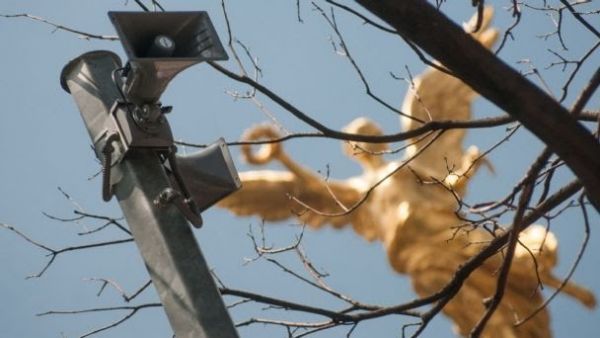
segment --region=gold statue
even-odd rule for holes
[[[465,129],[453,129],[445,132],[433,141],[433,135],[410,140],[406,153],[407,165],[402,161],[386,162],[379,153],[388,149],[388,145],[356,142],[344,142],[344,152],[363,166],[364,174],[341,181],[325,180],[314,172],[301,166],[288,157],[279,144],[264,145],[256,155],[248,146],[241,148],[246,159],[250,164],[263,164],[273,160],[281,162],[289,171],[260,170],[241,173],[243,188],[218,204],[241,216],[257,215],[267,221],[279,221],[294,217],[316,229],[328,224],[336,228],[351,225],[357,233],[370,241],[380,240],[386,249],[390,264],[397,272],[409,275],[417,295],[424,297],[437,292],[449,282],[460,265],[481,249],[473,243],[484,243],[492,238],[488,232],[478,229],[460,231],[456,228],[463,223],[455,213],[457,202],[451,191],[459,197],[464,196],[468,181],[482,162],[478,149],[472,146],[464,152],[462,145]],[[503,300],[481,335],[485,338],[543,338],[551,337],[548,312],[545,308],[521,325],[515,327],[514,322],[531,314],[544,302],[538,286],[538,274],[543,284],[557,289],[562,282],[551,273],[556,263],[557,239],[540,226],[531,226],[520,234],[520,244],[517,248]],[[422,121],[439,120],[469,120],[471,113],[471,104],[477,93],[461,81],[438,70],[431,68],[414,80],[414,87],[406,96],[402,111]],[[454,321],[458,335],[467,336],[485,311],[484,300],[495,293],[498,269],[502,263],[502,256],[498,254],[489,259],[468,278],[458,293],[442,310]],[[491,8],[485,8],[481,30],[472,36],[489,49],[495,41],[499,32],[489,26],[493,14]],[[358,118],[348,125],[344,132],[370,135],[383,134],[378,126],[365,118]],[[562,291],[591,308],[595,306],[594,294],[570,281]],[[247,140],[278,137],[279,133],[272,127],[263,125],[250,129],[243,137]],[[419,123],[403,117],[404,131],[419,127]],[[423,184],[433,177],[439,184]],[[474,18],[464,28],[469,29],[476,23]],[[532,254],[537,258],[537,274],[536,267]]]

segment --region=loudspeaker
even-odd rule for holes
[[[128,74],[124,87],[124,91],[130,100],[139,104],[156,102],[172,78],[186,68],[199,62],[217,60],[227,60],[228,57],[206,12],[112,12],[108,13],[128,57],[133,74]]]
[[[176,155],[175,159],[177,167],[187,191],[198,208],[197,212],[202,212],[220,200],[239,189],[241,186],[241,182],[225,141],[221,138],[203,150],[189,155]]]

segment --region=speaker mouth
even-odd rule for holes
[[[197,208],[197,212],[202,212],[210,207],[222,199],[241,188],[241,181],[239,177],[232,158],[224,139],[220,138],[215,142],[204,149],[195,153],[186,155],[176,155],[175,160],[182,179],[186,189],[189,193]],[[172,174],[172,185],[177,187],[179,184]],[[168,163],[167,168],[172,169]]]
[[[174,61],[209,61],[227,60],[228,56],[223,47],[206,11],[184,12],[113,12],[108,13],[130,61],[147,61],[168,59]],[[157,55],[151,51],[160,37],[166,37],[174,43],[173,51],[167,55]]]
[[[153,103],[157,102],[169,83],[178,73],[195,64],[205,61],[216,61],[229,59],[206,11],[180,12],[120,12],[110,11],[108,15],[113,24],[128,57],[128,63],[131,67],[133,74],[128,75],[123,90],[131,102],[138,104]]]

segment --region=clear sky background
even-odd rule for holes
[[[56,187],[63,188],[86,212],[120,217],[117,202],[102,203],[99,178],[88,180],[99,169],[74,101],[59,85],[59,72],[69,60],[89,50],[108,49],[126,58],[119,42],[89,41],[32,20],[0,18],[0,155],[0,222],[11,224],[37,240],[55,248],[124,237],[118,230],[108,230],[87,237],[76,234],[94,226],[94,222],[62,223],[47,219],[42,212],[62,217],[72,217],[74,206]],[[398,117],[367,98],[356,74],[345,58],[333,52],[329,38],[334,34],[308,1],[301,1],[302,24],[297,21],[296,1],[226,1],[235,36],[248,46],[263,70],[261,82],[325,125],[339,129],[358,116],[369,116],[390,133],[399,131]],[[20,338],[75,337],[120,317],[123,313],[35,317],[38,312],[121,305],[120,296],[110,288],[97,298],[98,284],[84,280],[91,277],[112,278],[130,293],[147,281],[148,277],[134,244],[130,244],[61,255],[41,279],[24,279],[46,263],[45,252],[33,247],[5,229],[0,229],[0,337]],[[229,141],[237,140],[246,127],[268,120],[268,116],[249,101],[235,100],[225,92],[249,90],[202,64],[184,71],[169,87],[161,101],[176,108],[169,117],[176,139],[206,144],[222,136]],[[335,309],[342,304],[306,286],[269,264],[260,261],[244,266],[244,257],[254,257],[252,244],[247,235],[250,225],[258,230],[259,218],[237,218],[225,211],[214,208],[204,213],[205,227],[194,232],[209,263],[227,286]],[[304,249],[317,267],[331,274],[326,280],[336,289],[362,302],[393,305],[415,298],[407,278],[391,271],[380,243],[367,243],[349,230],[326,230],[306,232],[303,241]],[[406,66],[415,76],[425,68],[401,40],[362,24],[360,20],[338,11],[336,16],[347,43],[377,94],[399,107],[406,91],[406,82],[392,79],[389,72],[407,77]],[[133,1],[117,0],[0,0],[0,14],[27,13],[86,32],[111,35],[115,34],[106,14],[109,10],[139,10]],[[511,142],[499,148],[490,158],[496,169],[495,176],[484,170],[472,181],[468,201],[495,199],[505,195],[543,146],[525,130],[520,130]],[[555,59],[545,48],[560,49],[556,36],[545,42],[535,36],[554,31],[551,18],[525,10],[523,22],[501,55],[507,63],[526,72],[529,66],[516,63],[525,57],[542,70]],[[360,172],[356,164],[342,155],[339,141],[305,140],[290,141],[283,146],[301,163],[322,172],[329,164],[333,178],[347,178]],[[591,337],[600,330],[599,311],[590,311],[561,295],[550,306],[555,337]],[[98,337],[170,337],[171,331],[161,309],[149,309]],[[560,241],[560,258],[557,274],[563,277],[571,264],[584,235],[578,212],[568,212],[551,224]],[[592,241],[573,279],[600,293],[600,244],[597,213],[592,211]],[[397,337],[410,318],[392,317],[359,324],[352,337]],[[168,10],[207,10],[223,42],[228,37],[219,0],[205,1],[163,1]],[[568,35],[566,56],[577,59],[597,41],[589,32],[580,29],[566,12],[564,28]],[[294,313],[261,312],[261,306],[241,305],[230,312],[236,322],[253,317],[305,320],[312,318]],[[291,221],[266,227],[268,242],[277,246],[289,245],[301,230]],[[486,150],[504,135],[504,127],[470,133],[467,142]],[[291,132],[311,130],[264,97],[258,98]],[[241,337],[285,337],[283,329],[258,325],[239,329]],[[458,22],[466,21],[473,13],[468,0],[445,4],[450,15]],[[547,86],[557,96],[567,75],[556,68],[542,72]],[[423,337],[449,336],[450,322],[440,317],[424,332]],[[580,88],[600,63],[597,51],[577,77],[572,89]],[[490,1],[498,9],[495,25],[504,31],[510,24],[510,13],[503,9],[510,1]],[[477,117],[497,115],[501,111],[483,100],[477,100],[474,111]],[[322,333],[319,337],[344,337],[348,327]],[[298,271],[303,271],[293,254],[280,259]],[[148,290],[133,303],[157,300],[154,290]],[[240,160],[238,149],[231,148],[240,172],[250,168]],[[600,97],[597,93],[588,108],[598,109]],[[564,103],[569,107],[577,93],[573,90]],[[559,174],[558,182],[567,182],[570,173]],[[237,72],[236,65],[230,61],[223,64]]]

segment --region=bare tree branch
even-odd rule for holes
[[[600,39],[600,32],[597,30],[589,23],[577,12],[575,10],[571,4],[566,0],[560,0],[560,1],[572,14],[575,18],[577,20],[591,32],[598,38]]]
[[[79,336],[79,338],[85,338],[116,327],[123,323],[135,315],[139,311],[144,309],[151,308],[162,307],[161,303],[149,303],[135,306],[121,306],[98,308],[87,309],[79,310],[57,311],[49,311],[37,314],[37,316],[60,315],[69,315],[90,313],[99,312],[125,311],[129,312],[121,318],[109,324],[102,327],[98,328]]]
[[[13,226],[4,223],[0,223],[0,226],[9,230],[16,234],[23,239],[37,247],[48,252],[49,260],[43,268],[36,274],[28,276],[27,278],[38,278],[42,276],[52,264],[59,255],[66,252],[83,250],[126,243],[133,242],[132,238],[94,243],[82,245],[69,246],[59,249],[53,249],[39,242],[34,240],[17,229]]]
[[[64,26],[47,20],[41,17],[25,13],[18,14],[0,14],[0,17],[9,18],[25,18],[44,23],[55,28],[53,32],[60,30],[72,33],[77,34],[80,38],[88,40],[92,39],[113,41],[118,40],[118,36],[108,35],[101,35],[90,33],[85,32]]]
[[[520,232],[524,229],[523,221],[526,210],[530,202],[534,189],[536,179],[539,173],[546,164],[545,152],[532,166],[528,171],[524,183],[524,187],[519,200],[512,224],[512,228],[508,233],[508,245],[504,254],[504,259],[498,275],[496,289],[495,293],[487,305],[486,311],[480,320],[471,331],[470,337],[477,338],[481,335],[486,325],[496,310],[503,298],[510,269],[519,237]]]
[[[549,305],[556,296],[561,293],[568,283],[574,273],[586,250],[589,240],[590,234],[590,230],[588,214],[585,206],[584,199],[585,195],[582,194],[579,199],[580,208],[581,208],[584,220],[584,237],[576,257],[567,274],[561,283],[551,295],[534,311],[530,314],[516,322],[515,325],[518,326],[523,324],[532,318],[538,313]]]
[[[396,28],[398,32],[417,44],[447,67],[466,83],[520,121],[527,128],[537,136],[562,158],[581,180],[587,190],[593,205],[600,210],[600,163],[600,144],[585,127],[580,124],[559,104],[483,47],[456,25],[427,2],[420,0],[408,0],[400,2],[389,0],[378,1],[370,0],[356,0],[363,6]]]

